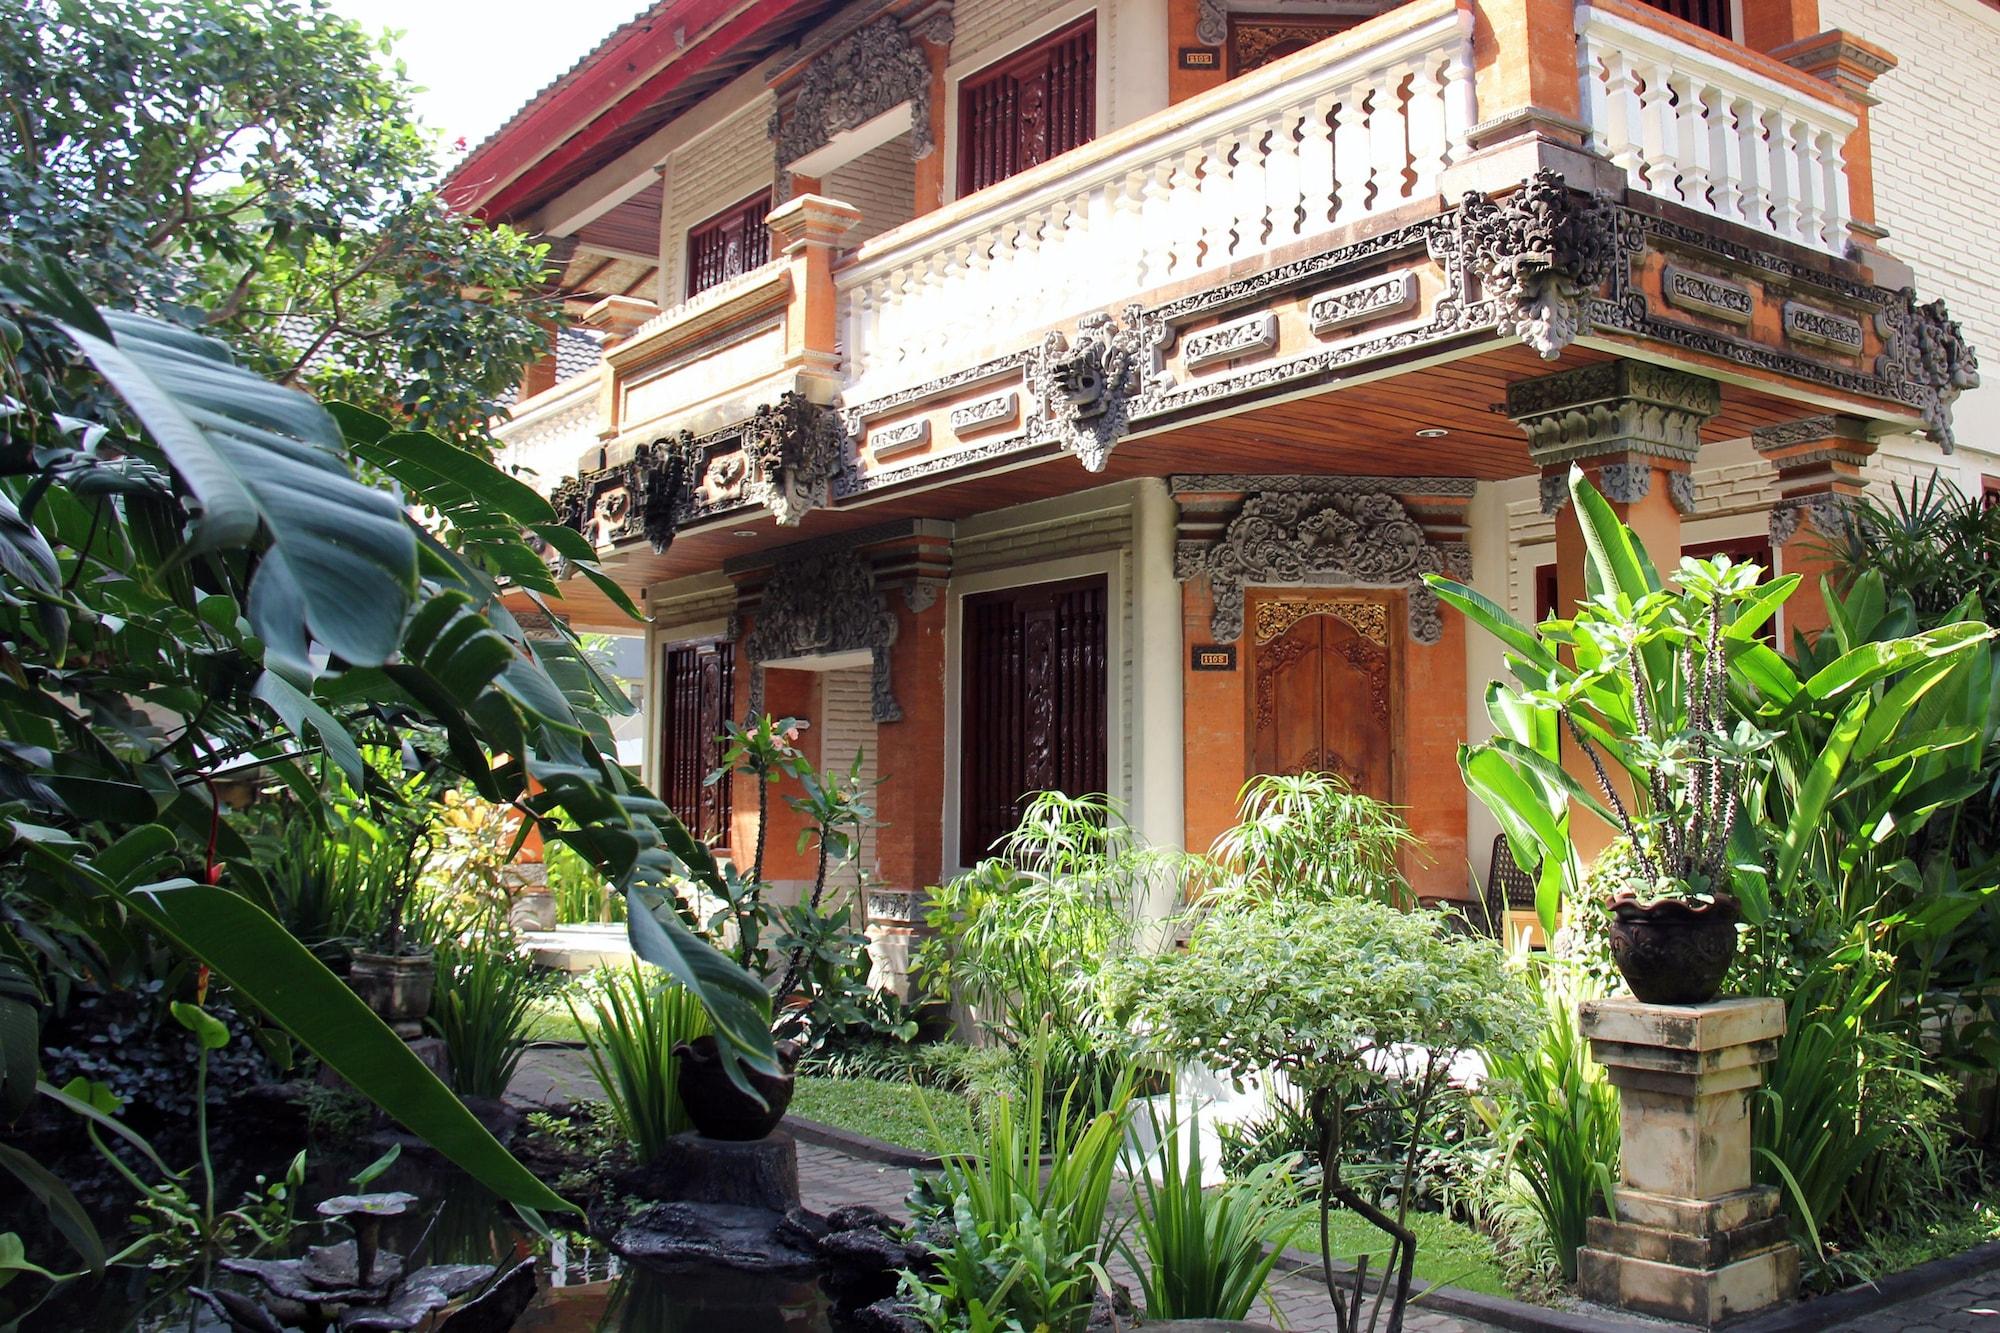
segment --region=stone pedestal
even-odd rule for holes
[[[1750,1094],[1762,1083],[1761,1067],[1774,1059],[1784,1028],[1784,1006],[1777,999],[1733,999],[1696,1006],[1663,1006],[1616,998],[1583,1005],[1581,1027],[1621,1098],[1622,1180],[1614,1195],[1617,1217],[1592,1219],[1577,1262],[1583,1297],[1636,1312],[1706,1327],[1792,1298],[1797,1288],[1800,1256],[1789,1240],[1776,1189],[1752,1184]]]
[[[783,1132],[752,1142],[719,1141],[686,1132],[671,1139],[659,1159],[622,1183],[636,1192],[659,1201],[627,1223],[614,1238],[613,1248],[627,1258],[667,1267],[692,1265],[766,1274],[811,1270],[818,1263],[817,1246],[827,1229],[824,1220],[801,1210],[795,1141]]]

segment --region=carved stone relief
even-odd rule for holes
[[[1606,194],[1584,197],[1572,192],[1557,171],[1543,167],[1520,190],[1497,203],[1479,192],[1468,192],[1458,216],[1460,254],[1496,305],[1498,331],[1514,335],[1550,361],[1591,325],[1588,297],[1610,274],[1617,241],[1617,211]]]
[[[1905,287],[1876,317],[1877,328],[1886,343],[1876,362],[1876,375],[1908,389],[1919,401],[1929,434],[1948,452],[1956,444],[1951,427],[1951,405],[1963,391],[1980,385],[1977,354],[1965,339],[1957,322],[1951,319],[1943,299],[1919,305],[1913,290]]]
[[[1292,486],[1256,490],[1244,500],[1219,537],[1206,544],[1183,542],[1177,550],[1177,577],[1183,581],[1205,574],[1212,593],[1211,631],[1218,642],[1232,642],[1244,633],[1246,587],[1255,584],[1341,583],[1408,588],[1410,633],[1420,643],[1435,643],[1443,631],[1437,598],[1421,580],[1424,573],[1449,573],[1464,567],[1462,557],[1431,541],[1400,498],[1377,486],[1343,485],[1379,479],[1297,478]]]
[[[836,410],[812,402],[795,391],[786,391],[778,404],[760,406],[744,431],[744,455],[747,466],[744,489],[745,497],[768,508],[780,525],[795,526],[809,510],[831,503],[831,483],[843,460],[848,440]]]
[[[930,101],[932,74],[929,60],[916,36],[945,44],[952,38],[949,12],[932,16],[920,34],[912,34],[895,16],[882,16],[832,45],[809,63],[788,106],[782,100],[767,128],[776,150],[781,180],[788,166],[829,143],[838,134],[857,127],[907,101],[911,108],[912,157],[923,157],[933,150]]]
[[[1852,516],[1848,503],[1843,497],[1822,492],[1800,497],[1783,498],[1772,506],[1769,522],[1769,537],[1774,550],[1783,547],[1798,531],[1802,520],[1810,518],[1814,529],[1820,536],[1835,542],[1843,541],[1848,534]]]
[[[1038,439],[1052,440],[1077,457],[1088,471],[1102,471],[1117,440],[1129,430],[1131,408],[1158,369],[1163,332],[1158,321],[1144,318],[1138,305],[1127,306],[1122,322],[1103,312],[1083,317],[1073,342],[1059,331],[1048,334],[1038,354],[1026,367],[1026,381],[1038,407],[1032,433]]]
[[[763,712],[765,664],[770,661],[868,650],[872,659],[872,719],[878,723],[900,721],[903,715],[892,689],[890,651],[898,634],[898,621],[877,588],[873,570],[855,551],[844,550],[793,557],[774,568],[755,613],[753,628],[744,642],[744,654],[751,667],[749,713],[753,717]]]
[[[673,540],[690,500],[697,462],[692,435],[685,433],[638,446],[628,462],[562,480],[551,492],[550,500],[559,522],[581,533],[595,549],[645,537],[656,552],[665,552]]]

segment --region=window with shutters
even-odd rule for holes
[[[1732,12],[1734,0],[1643,0],[1649,5],[1727,39],[1735,39],[1735,28]]]
[[[1083,20],[971,76],[961,84],[959,99],[959,195],[963,197],[1092,140],[1096,132],[1095,79],[1095,17]]]
[[[768,232],[764,221],[770,209],[770,193],[766,190],[690,230],[688,238],[687,273],[687,296],[691,296],[766,263],[770,256]]]
[[[1107,790],[1107,580],[1099,578],[1029,586],[965,598],[962,617],[961,734],[961,860],[971,865],[1014,827],[1029,795],[1055,789],[1074,796]]]
[[[728,842],[733,804],[729,780],[708,784],[705,778],[721,764],[721,732],[731,713],[733,678],[733,646],[726,641],[673,646],[665,651],[659,701],[662,726],[659,792],[668,805],[698,838],[723,846]]]

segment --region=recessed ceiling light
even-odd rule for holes
[[[732,531],[732,536],[743,539],[756,538],[759,534],[757,530],[749,529],[739,529]]]
[[[1415,433],[1417,438],[1431,439],[1444,437],[1449,434],[1449,430],[1445,428],[1432,426],[1418,429]]]

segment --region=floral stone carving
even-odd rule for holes
[[[911,108],[912,157],[923,157],[933,150],[930,104],[932,71],[921,45],[895,16],[883,16],[837,42],[812,61],[801,79],[795,99],[773,113],[767,130],[776,147],[780,171],[830,142],[836,135],[859,126],[907,101]],[[952,36],[949,15],[939,15],[928,24],[922,36],[946,44]]]
[[[1928,432],[1948,452],[1955,444],[1951,423],[1951,405],[1963,391],[1980,385],[1977,355],[1941,299],[1919,305],[1913,289],[1903,288],[1896,301],[1876,314],[1877,329],[1884,339],[1884,348],[1876,362],[1876,375],[1906,389],[1919,403]]]
[[[779,524],[794,527],[810,509],[830,504],[832,484],[848,440],[835,409],[814,403],[795,391],[785,391],[778,404],[761,406],[744,429],[743,442],[746,470],[744,497],[769,509]]]
[[[765,662],[862,650],[870,652],[872,671],[872,717],[877,723],[901,721],[902,711],[892,689],[890,651],[898,635],[898,621],[877,588],[872,568],[853,550],[796,557],[777,566],[765,588],[743,651],[751,666],[749,716],[763,712]]]
[[[1450,573],[1464,564],[1448,550],[1432,543],[1401,500],[1390,493],[1344,488],[1333,478],[1322,488],[1258,491],[1249,496],[1219,538],[1203,550],[1182,553],[1176,574],[1183,580],[1206,574],[1212,590],[1211,632],[1218,642],[1232,642],[1244,633],[1245,589],[1251,584],[1349,584],[1408,588],[1410,633],[1419,643],[1437,643],[1443,627],[1437,598],[1422,581],[1423,573]]]
[[[699,464],[692,434],[684,432],[678,437],[662,439],[638,446],[629,462],[565,479],[551,491],[550,500],[559,522],[581,533],[596,548],[644,537],[657,553],[667,550],[687,513]]]
[[[1026,369],[1027,382],[1039,405],[1038,433],[1057,442],[1092,472],[1102,471],[1117,440],[1129,430],[1131,403],[1141,395],[1155,367],[1163,334],[1157,320],[1146,320],[1137,304],[1125,308],[1122,325],[1108,313],[1095,313],[1080,320],[1074,342],[1060,332],[1049,332],[1039,352]]]
[[[1606,195],[1576,195],[1553,168],[1541,168],[1521,189],[1498,203],[1475,191],[1466,194],[1458,219],[1460,253],[1497,309],[1499,332],[1516,335],[1545,359],[1554,360],[1589,324],[1588,297],[1611,273],[1617,242],[1617,212]]]

